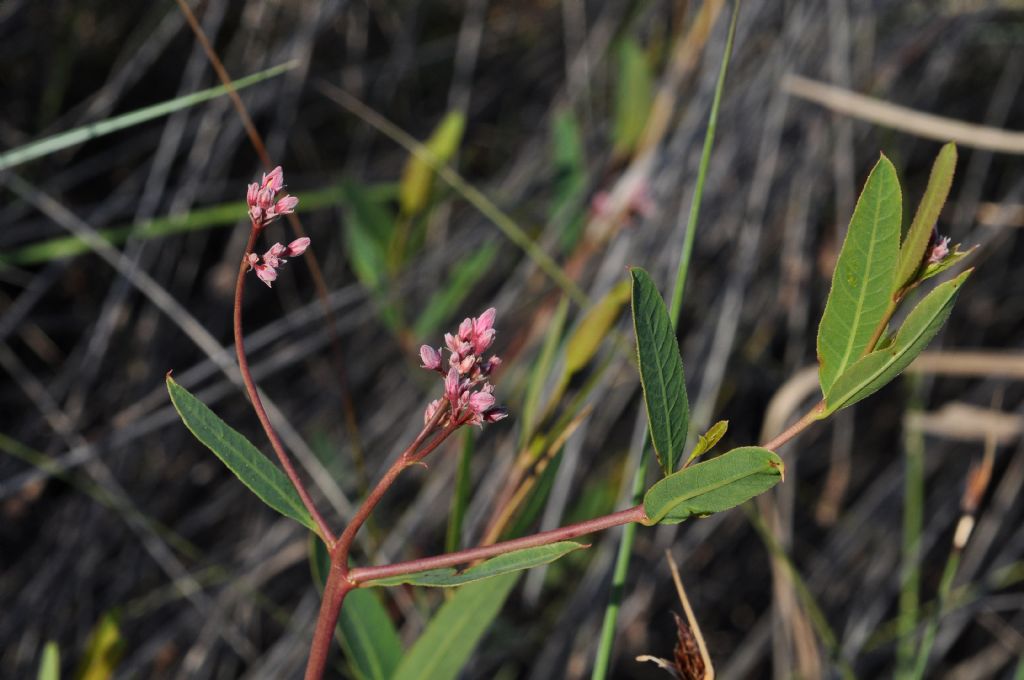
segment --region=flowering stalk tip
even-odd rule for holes
[[[493,326],[497,310],[490,308],[476,318],[467,318],[462,321],[455,334],[445,334],[445,344],[449,352],[448,371],[444,371],[442,350],[426,345],[421,346],[420,353],[423,368],[436,372],[443,376],[444,398],[451,408],[450,413],[442,419],[442,424],[458,426],[465,424],[480,425],[485,422],[496,422],[508,416],[507,409],[495,406],[494,387],[487,380],[501,363],[500,357],[494,356],[484,359],[483,354],[493,343],[496,332]],[[434,417],[443,402],[439,399],[431,402],[424,412],[424,422],[429,423]]]
[[[248,185],[247,200],[250,218],[254,229],[260,230],[280,215],[293,213],[299,199],[290,195],[285,195],[278,199],[277,195],[284,189],[283,171],[281,166],[277,166],[269,173],[263,175],[261,182]]]

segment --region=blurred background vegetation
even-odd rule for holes
[[[460,447],[436,453],[429,470],[407,474],[378,511],[357,556],[367,563],[411,558],[482,540],[501,489],[523,469],[531,487],[501,535],[521,534],[621,508],[632,470],[639,383],[616,338],[629,336],[628,314],[619,314],[591,348],[568,343],[590,303],[603,299],[617,309],[626,265],[644,266],[666,292],[678,258],[731,5],[721,2],[210,0],[192,6],[232,79],[287,65],[239,92],[274,164],[281,163],[323,279],[296,260],[269,290],[250,281],[245,314],[253,372],[289,426],[283,433],[322,504],[338,522],[417,428],[438,384],[417,367],[416,347],[491,305],[498,307],[498,350],[506,361],[497,394],[514,416],[472,442],[469,508],[461,528],[447,528]],[[865,173],[883,150],[901,171],[907,211],[917,204],[932,159],[956,120],[1004,131],[960,130],[958,174],[939,230],[977,250],[973,275],[944,333],[906,378],[785,447],[786,482],[755,506],[676,526],[640,531],[620,616],[612,677],[666,677],[637,654],[671,655],[678,606],[663,552],[673,551],[721,677],[832,677],[845,667],[864,677],[889,677],[934,613],[968,472],[988,451],[993,473],[945,600],[928,676],[1020,678],[1024,638],[1024,450],[1021,443],[1024,366],[1024,164],[1024,5],[1018,1],[746,1],[742,4],[679,332],[697,435],[718,419],[730,420],[726,446],[754,443],[816,400],[814,334],[839,245]],[[46,640],[58,642],[66,671],[99,647],[116,677],[258,678],[299,676],[317,606],[302,528],[267,511],[182,426],[167,400],[162,378],[168,370],[262,448],[263,437],[231,370],[230,289],[247,234],[244,186],[265,169],[228,97],[187,102],[142,122],[118,116],[220,85],[207,57],[174,1],[135,3],[7,0],[0,5],[1,167],[0,308],[0,663],[4,677],[33,677]],[[613,530],[558,564],[525,575],[464,672],[466,678],[588,678],[619,534]],[[443,595],[395,588],[384,600],[406,644],[414,641]],[[440,177],[410,155],[405,134],[422,141],[454,170]],[[905,108],[877,110],[861,99],[842,109],[823,83]],[[79,139],[27,144],[92,124]],[[294,237],[284,221],[269,228],[268,243]]]

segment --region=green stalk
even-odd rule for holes
[[[704,186],[713,146],[722,95],[732,48],[741,1],[736,0],[732,11],[725,49],[718,76],[703,146],[694,193],[688,218],[683,247],[680,257],[669,312],[673,327],[677,329],[689,265],[691,260],[695,235]],[[604,680],[608,674],[615,634],[616,624],[636,533],[636,524],[629,524],[624,527],[614,567],[611,595],[606,608],[592,674],[592,680]],[[632,491],[632,504],[639,504],[643,501],[648,464],[650,459],[647,432],[644,424],[644,443],[639,462],[633,478]]]
[[[466,510],[468,506],[471,488],[471,461],[474,449],[474,432],[469,427],[463,431],[462,443],[456,476],[452,507],[446,534],[445,552],[457,552],[461,547],[461,540],[462,528]]]
[[[924,482],[924,447],[923,434],[915,428],[907,428],[905,436],[905,472],[900,576],[901,588],[899,597],[898,630],[899,638],[896,655],[896,679],[901,680],[913,677],[916,649],[915,634],[920,616],[919,592],[920,586],[920,549],[923,526]],[[919,380],[912,379],[912,393],[908,409],[919,409]]]
[[[948,558],[941,578],[935,611],[927,624],[923,635],[919,652],[913,670],[912,677],[916,680],[924,679],[928,659],[934,643],[940,619],[948,602],[954,578],[960,561],[961,551],[954,547]]]

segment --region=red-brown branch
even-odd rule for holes
[[[236,353],[243,382],[255,412],[282,467],[317,526],[321,537],[329,545],[334,545],[335,539],[328,525],[315,506],[272,424],[260,399],[256,385],[252,377],[244,347],[242,320],[242,303],[246,272],[249,267],[247,257],[254,247],[258,234],[258,229],[252,228],[240,266],[236,284],[234,303],[234,336]]]

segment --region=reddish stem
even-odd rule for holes
[[[252,377],[244,347],[242,323],[242,304],[245,276],[249,266],[247,258],[254,248],[259,232],[255,225],[251,230],[247,245],[240,265],[236,284],[234,304],[234,336],[236,353],[242,378],[252,405],[278,459],[288,477],[317,526],[321,537],[330,546],[335,543],[334,535],[315,506],[269,419],[258,393],[256,385]]]
[[[777,436],[767,442],[760,445],[762,447],[774,451],[780,446],[792,439],[808,427],[819,419],[819,415],[825,409],[825,402],[821,401],[809,410],[803,417]]]
[[[353,569],[348,573],[347,581],[357,585],[372,580],[412,573],[433,569],[456,566],[517,550],[545,545],[574,538],[628,523],[646,523],[648,519],[641,504],[615,513],[521,538],[506,541],[487,546],[473,548],[443,555],[380,566]]]
[[[334,632],[345,596],[354,587],[346,577],[346,570],[340,566],[344,563],[332,561],[322,599],[305,674],[305,680],[320,680],[323,675],[330,650]]]

